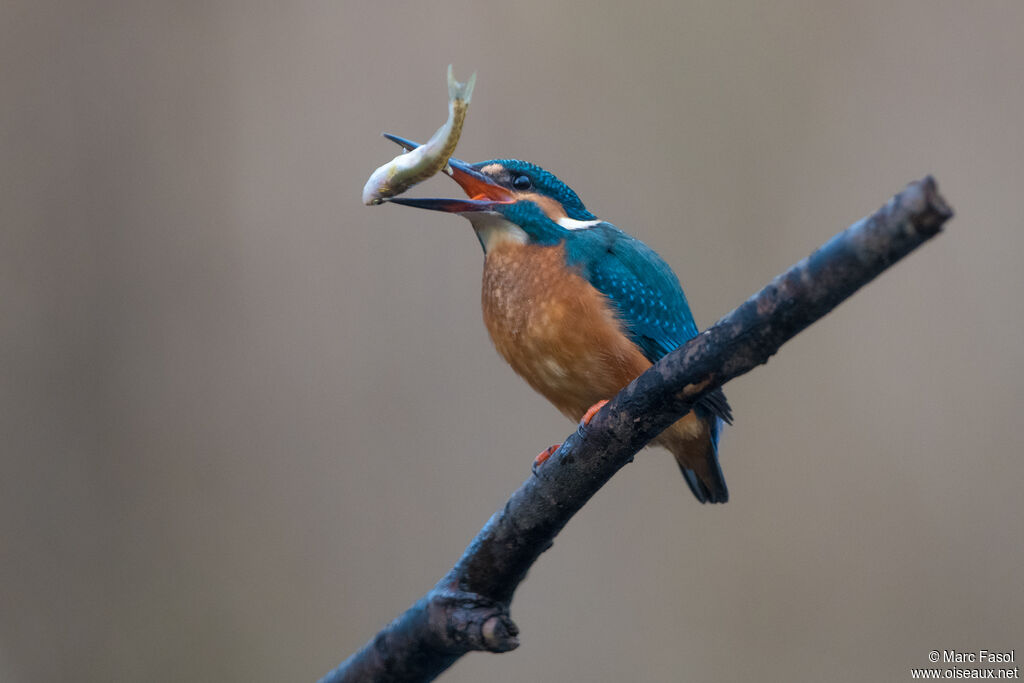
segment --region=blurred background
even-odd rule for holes
[[[733,499],[725,506],[699,506],[665,451],[647,450],[595,497],[533,568],[512,606],[523,644],[509,655],[468,655],[444,676],[445,681],[907,680],[933,649],[1024,651],[1024,440],[1017,425],[1024,396],[1024,223],[1019,201],[1024,181],[1024,7],[1019,3],[749,3],[210,2],[7,2],[0,9],[0,426],[0,681],[314,681],[434,585],[490,515],[528,475],[533,455],[574,428],[508,369],[491,347],[479,311],[480,248],[465,220],[392,206],[365,208],[358,198],[368,173],[397,153],[381,130],[425,140],[446,117],[445,65],[479,78],[458,155],[462,158],[522,157],[552,169],[578,191],[590,209],[651,244],[677,269],[700,325],[706,327],[842,228],[880,206],[909,181],[932,172],[958,214],[946,231],[784,347],[771,363],[727,385],[737,422],[725,435],[721,458]],[[413,193],[457,197],[458,187],[440,176]]]

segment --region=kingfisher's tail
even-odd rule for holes
[[[667,430],[664,445],[673,453],[686,482],[696,498],[702,503],[726,503],[729,497],[728,489],[719,462],[717,449],[719,438],[724,424],[721,418],[709,416],[700,420],[705,427],[700,435],[681,435],[684,430],[675,425]],[[676,432],[669,435],[669,431]]]

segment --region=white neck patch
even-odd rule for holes
[[[593,227],[603,222],[602,220],[598,219],[583,221],[578,220],[567,217],[561,217],[557,219],[557,223],[562,227],[569,230],[580,230]]]
[[[529,240],[527,233],[520,227],[497,213],[491,212],[467,212],[461,215],[469,219],[486,253],[496,246],[506,243],[527,244]]]

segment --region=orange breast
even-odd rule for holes
[[[519,375],[571,419],[578,420],[592,404],[612,396],[651,364],[623,332],[621,324],[607,300],[580,275],[566,267],[564,247],[530,245],[508,242],[489,250],[485,259],[482,294],[484,321],[498,351]]]

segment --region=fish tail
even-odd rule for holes
[[[448,65],[447,77],[450,101],[454,101],[459,100],[467,103],[470,101],[476,78],[475,71],[470,78],[464,83],[457,82],[453,76],[452,65]]]

